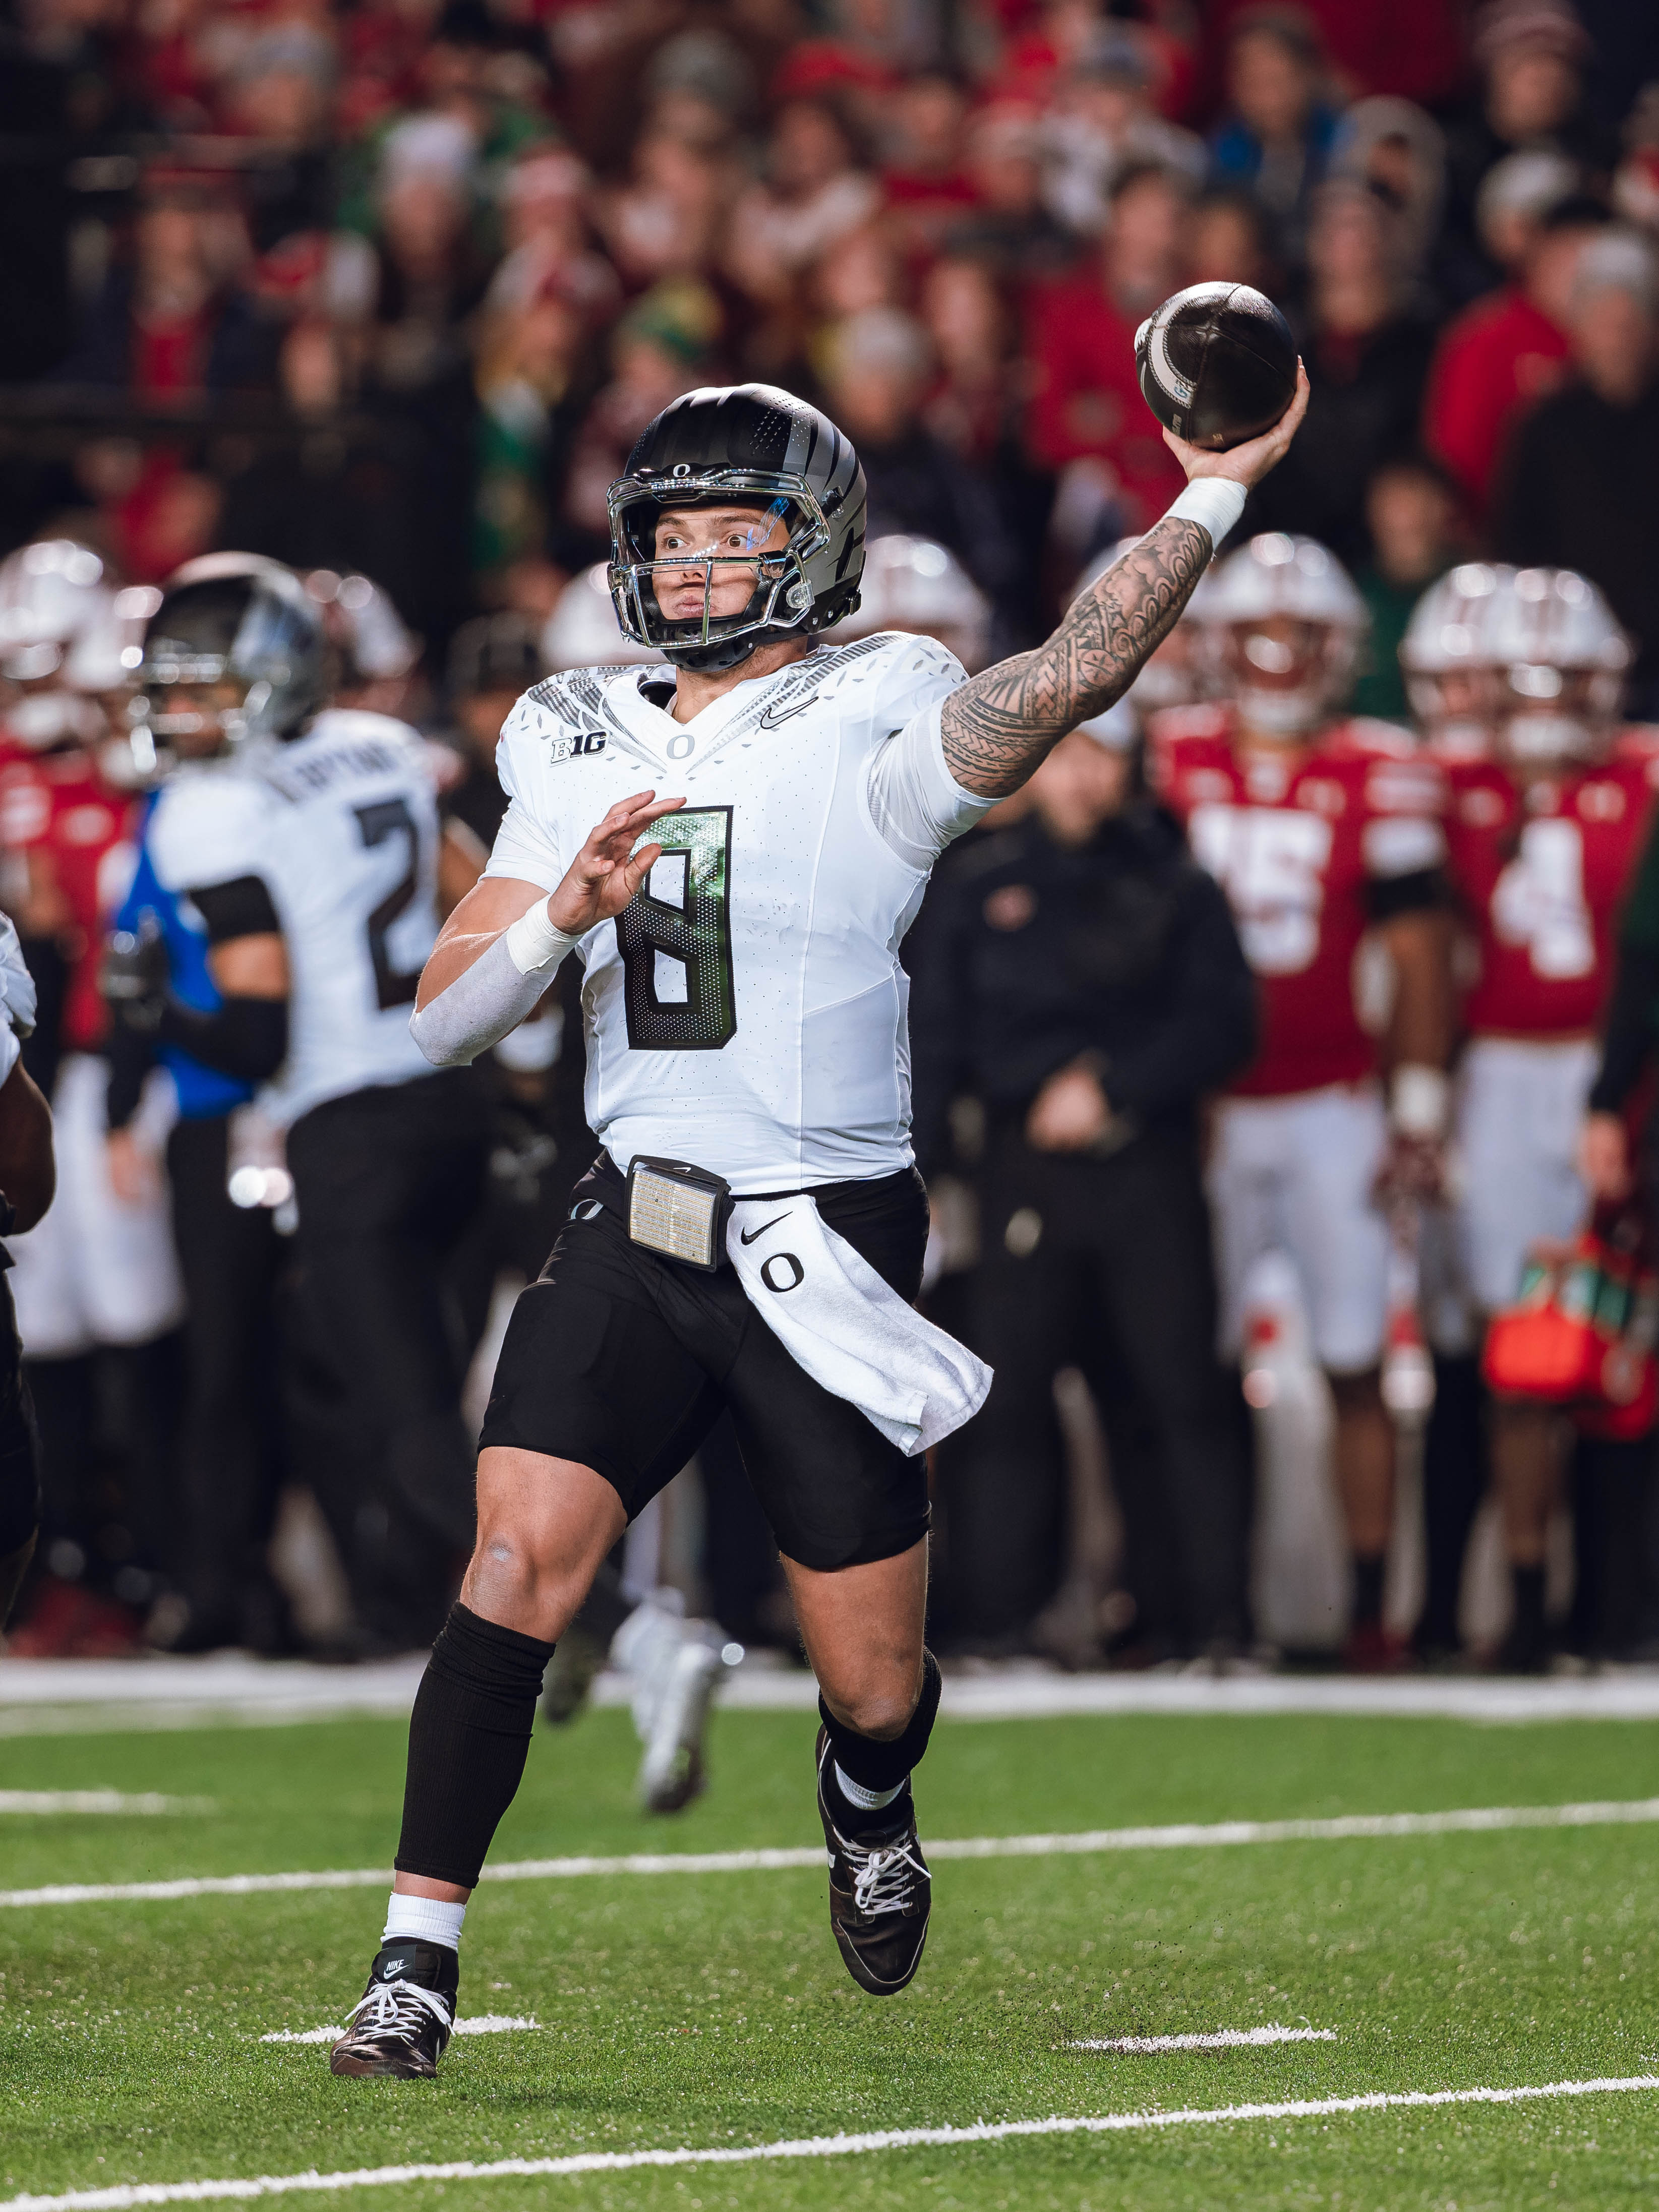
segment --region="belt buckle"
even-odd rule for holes
[[[716,1272],[726,1260],[725,1230],[732,1203],[730,1186],[723,1178],[690,1164],[669,1158],[635,1156],[628,1174],[627,1231],[630,1242],[661,1257],[707,1272]]]

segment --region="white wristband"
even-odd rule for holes
[[[1438,1139],[1446,1133],[1449,1109],[1449,1081],[1443,1071],[1422,1064],[1403,1064],[1395,1070],[1393,1075],[1390,1117],[1395,1131],[1407,1137]]]
[[[503,939],[514,968],[522,975],[553,973],[578,939],[562,933],[551,922],[545,897],[514,921],[503,933]]]
[[[1227,478],[1208,477],[1190,481],[1167,511],[1168,517],[1194,521],[1204,528],[1211,538],[1212,548],[1216,551],[1243,514],[1248,494],[1244,486]]]

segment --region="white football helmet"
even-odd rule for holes
[[[76,541],[64,538],[37,541],[16,550],[0,564],[0,675],[9,695],[4,710],[6,732],[15,742],[42,750],[88,739],[101,729],[101,720],[92,704],[70,688],[65,665],[78,640],[108,619],[112,597],[100,556]]]
[[[1321,726],[1347,696],[1370,628],[1369,611],[1345,570],[1327,548],[1310,538],[1273,532],[1259,535],[1218,564],[1206,581],[1200,625],[1211,657],[1214,692],[1235,704],[1249,726],[1263,735],[1295,743]]]
[[[1453,568],[1425,592],[1413,609],[1398,653],[1415,720],[1422,737],[1433,750],[1447,759],[1480,759],[1489,753],[1495,712],[1497,657],[1494,639],[1498,610],[1512,592],[1516,573],[1512,567],[1470,562]]]
[[[1142,721],[1164,709],[1192,705],[1209,696],[1210,664],[1212,657],[1203,634],[1212,593],[1213,568],[1204,574],[1171,632],[1150,656],[1119,704],[1127,705]],[[1117,541],[1085,566],[1073,587],[1068,605],[1142,541],[1132,535]]]
[[[663,653],[643,646],[621,630],[611,594],[607,562],[600,562],[577,575],[563,590],[541,633],[539,649],[543,661],[554,673],[593,666],[665,663]]]
[[[1600,591],[1586,578],[1572,570],[1537,568],[1519,570],[1498,601],[1492,623],[1492,648],[1497,670],[1494,737],[1499,756],[1516,769],[1548,769],[1603,758],[1615,734],[1632,647]]]
[[[848,639],[894,630],[931,637],[951,650],[971,674],[985,665],[991,611],[989,602],[951,551],[930,539],[896,533],[867,541],[859,607],[838,625],[840,636]]]

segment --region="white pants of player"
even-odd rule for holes
[[[107,1064],[97,1054],[71,1054],[62,1063],[52,1101],[58,1189],[52,1206],[34,1231],[6,1240],[15,1262],[10,1279],[23,1350],[35,1358],[67,1358],[100,1346],[143,1343],[178,1324],[184,1314],[184,1292],[173,1241],[165,1171],[158,1167],[155,1192],[134,1205],[118,1198],[110,1182],[106,1152]],[[177,1107],[170,1077],[153,1070],[134,1127],[159,1159]]]
[[[1593,1040],[1537,1042],[1479,1037],[1468,1046],[1461,1068],[1456,1125],[1463,1190],[1456,1217],[1458,1253],[1467,1287],[1476,1305],[1487,1314],[1514,1301],[1528,1249],[1537,1241],[1571,1239],[1584,1224],[1590,1201],[1575,1164],[1579,1133],[1600,1056]]]
[[[1208,1182],[1217,1255],[1222,1357],[1236,1360],[1243,1346],[1244,1314],[1250,1278],[1267,1253],[1282,1250],[1295,1270],[1315,1357],[1323,1368],[1336,1374],[1360,1373],[1376,1365],[1382,1355],[1386,1322],[1388,1243],[1385,1223],[1370,1199],[1386,1139],[1386,1117],[1376,1085],[1334,1085],[1282,1097],[1228,1099],[1218,1108]]]

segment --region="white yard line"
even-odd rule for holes
[[[1583,1677],[1540,1680],[1440,1677],[1363,1678],[1294,1674],[1217,1679],[1201,1674],[1063,1674],[1038,1662],[1017,1661],[946,1674],[941,1713],[949,1720],[1138,1714],[1315,1714],[1453,1718],[1492,1723],[1591,1718],[1637,1720],[1659,1718],[1659,1668],[1631,1668]],[[347,1668],[301,1661],[259,1661],[237,1652],[194,1657],[112,1661],[0,1659],[0,1735],[217,1724],[285,1723],[357,1713],[407,1716],[424,1667],[422,1654]],[[729,1710],[816,1711],[817,1686],[806,1671],[749,1663],[723,1683],[720,1702]],[[594,1685],[596,1704],[625,1705],[630,1687],[623,1678],[606,1674]]]
[[[1636,1801],[1596,1801],[1550,1807],[1480,1808],[1433,1813],[1337,1816],[1333,1818],[1173,1825],[933,1841],[923,1838],[927,1856],[935,1862],[1102,1854],[1131,1850],[1200,1848],[1289,1842],[1414,1838],[1469,1832],[1659,1824],[1659,1797]],[[128,1883],[55,1885],[0,1892],[0,1909],[375,1887],[390,1882],[390,1869],[358,1869],[189,1878]],[[826,1861],[821,1846],[715,1852],[580,1856],[505,1863],[488,1868],[489,1881],[766,1871],[821,1869]]]
[[[49,2195],[22,2195],[0,2202],[0,2212],[134,2212],[134,2208],[169,2203],[322,2192],[434,2181],[548,2178],[637,2170],[821,2159],[914,2148],[943,2148],[1048,2136],[1149,2132],[1182,2127],[1318,2118],[1381,2111],[1488,2104],[1503,2105],[1659,2089],[1659,2075],[1558,2081],[1537,2086],[1370,2094],[1351,2097],[990,2123],[848,2134],[746,2146],[579,2153],[558,2157],[412,2164],[344,2171],[156,2184],[129,2184]]]
[[[458,2037],[509,2033],[538,2029],[540,2024],[534,2018],[488,2014],[456,2020],[453,2033]],[[307,2031],[280,2031],[265,2033],[258,2039],[263,2044],[283,2045],[312,2045],[331,2044],[345,2033],[343,2026],[324,2025]]]
[[[50,1791],[0,1790],[0,1814],[41,1815],[73,1814],[130,1815],[199,1815],[215,1811],[215,1801],[207,1798],[168,1796],[152,1792],[125,1793],[111,1789]]]
[[[1245,2029],[1224,2029],[1210,2033],[1181,2033],[1163,2036],[1079,2039],[1067,2043],[1066,2049],[1129,2054],[1147,2054],[1193,2050],[1216,2050],[1314,2041],[1334,2042],[1337,2039],[1334,2030],[1264,2025]]]

